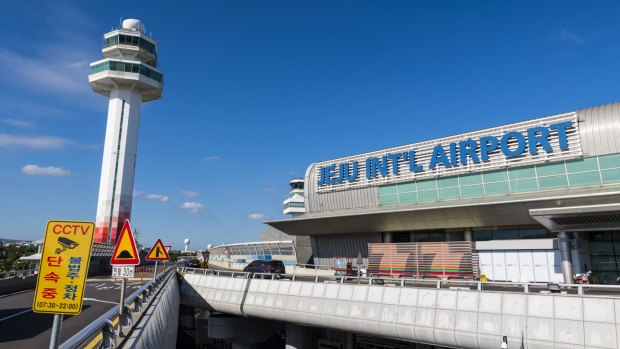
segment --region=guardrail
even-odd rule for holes
[[[15,277],[25,277],[30,276],[36,274],[37,270],[35,269],[30,269],[26,270],[16,270],[4,272],[0,272],[0,279],[7,279]]]
[[[526,293],[534,291],[543,293],[588,294],[598,291],[607,295],[620,296],[620,285],[582,284],[543,283],[529,282],[503,282],[463,280],[449,280],[402,278],[369,277],[357,276],[303,276],[291,274],[256,273],[235,271],[197,268],[177,267],[179,272],[221,276],[269,279],[284,279],[292,281],[339,283],[350,283],[405,287],[427,287],[441,289],[468,289],[492,291],[507,291],[511,292],[520,291]]]
[[[174,275],[175,267],[169,267],[166,271],[137,290],[125,299],[123,317],[119,319],[119,307],[114,307],[84,328],[79,332],[60,345],[59,349],[68,349],[88,347],[96,347],[102,349],[115,348],[119,348],[128,337],[133,327],[140,319],[150,306],[152,302],[161,290],[163,285]],[[120,335],[121,329],[125,336]]]
[[[332,266],[326,265],[320,265],[308,264],[304,264],[297,263],[295,266],[308,269],[323,270],[328,270],[332,269]]]
[[[22,270],[12,270],[0,272],[0,279],[10,279],[16,277],[24,277],[36,274],[38,270],[34,269],[26,269]]]

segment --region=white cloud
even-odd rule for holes
[[[67,176],[71,175],[71,171],[58,167],[48,166],[50,167],[41,167],[37,165],[30,164],[22,167],[22,172],[28,175],[38,175],[61,176]]]
[[[187,190],[181,190],[181,192],[184,196],[189,197],[198,197],[200,194],[198,192]]]
[[[89,70],[87,62],[91,62],[100,59],[100,39],[96,36],[91,35],[96,27],[94,20],[85,14],[69,5],[64,5],[59,2],[49,5],[41,4],[39,11],[43,15],[45,22],[38,28],[46,34],[43,39],[28,37],[18,31],[13,34],[11,42],[4,45],[0,49],[0,79],[7,81],[10,85],[24,87],[39,92],[46,92],[65,99],[71,99],[73,103],[92,108],[96,103],[91,102],[100,99],[92,91],[85,79]]]
[[[248,215],[248,218],[254,220],[261,220],[267,218],[267,216],[263,214],[259,213],[250,213],[252,214]]]
[[[43,116],[64,117],[67,113],[67,111],[53,106],[42,104],[40,99],[32,98],[31,99],[19,98],[2,94],[0,97],[0,110],[6,115],[14,115],[14,117],[39,117]]]
[[[136,197],[142,196],[141,195],[145,192],[138,191],[134,189],[133,192],[133,196]]]
[[[4,77],[12,83],[33,85],[56,92],[77,93],[85,94],[89,92],[88,85],[83,82],[83,75],[88,72],[85,67],[73,67],[57,60],[47,61],[44,57],[38,58],[33,58],[11,51],[4,49],[0,49],[0,69],[3,73]]]
[[[204,157],[205,160],[212,161],[220,160],[221,158],[218,156],[207,156],[209,157]]]
[[[144,197],[147,199],[156,200],[163,202],[165,202],[169,201],[169,197],[167,195],[157,194],[148,194]]]
[[[17,147],[22,147],[37,150],[56,150],[63,149],[69,145],[75,143],[71,140],[59,137],[47,136],[19,136],[1,133],[0,134],[0,148]]]
[[[182,208],[187,210],[193,213],[195,213],[206,207],[206,206],[200,203],[196,202],[185,202],[182,206]]]
[[[23,128],[32,128],[36,125],[33,122],[25,120],[8,118],[1,120],[6,124],[14,127]]]
[[[559,34],[557,36],[560,40],[566,42],[570,42],[578,44],[584,44],[585,40],[581,37],[574,34],[566,30],[561,30]]]

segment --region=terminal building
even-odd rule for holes
[[[346,256],[355,261],[361,255],[364,263],[368,263],[368,244],[373,243],[474,241],[480,272],[493,281],[523,281],[573,283],[573,274],[591,271],[600,283],[615,283],[620,273],[620,224],[620,102],[525,121],[311,164],[306,171],[302,186],[296,182],[296,188],[303,188],[303,200],[296,196],[292,199],[299,210],[291,219],[266,222],[272,227],[292,236],[310,238],[314,263],[320,265],[331,264],[333,256]]]

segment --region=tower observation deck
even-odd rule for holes
[[[95,232],[95,242],[108,243],[115,243],[125,220],[130,219],[131,214],[135,166],[141,103],[161,98],[163,87],[163,72],[157,68],[157,41],[146,35],[144,25],[137,19],[128,19],[123,21],[121,27],[104,35],[103,59],[90,64],[89,82],[94,92],[109,97],[108,113],[102,165]]]

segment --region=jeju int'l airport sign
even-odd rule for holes
[[[320,192],[363,186],[378,185],[466,173],[510,166],[518,166],[574,158],[582,156],[578,128],[577,113],[569,113],[453,136],[384,150],[320,163],[315,166],[316,190]]]

